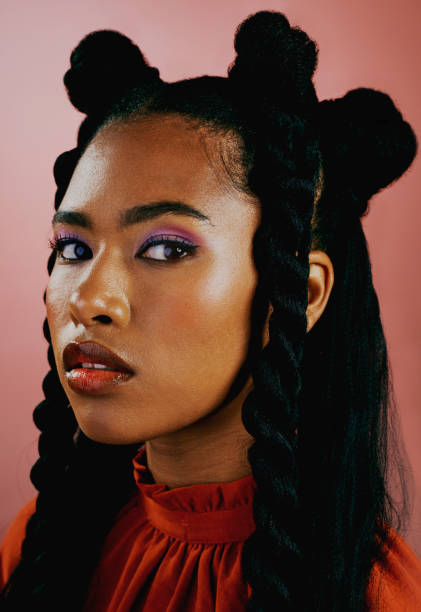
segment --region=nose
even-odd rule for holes
[[[85,268],[71,294],[69,302],[70,313],[76,324],[81,323],[87,327],[98,324],[98,322],[114,325],[120,328],[124,328],[128,326],[131,316],[128,273],[120,259],[111,253],[104,252],[90,262],[89,266]]]

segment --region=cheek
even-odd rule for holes
[[[47,286],[45,303],[46,305],[46,313],[51,339],[51,344],[57,366],[58,376],[63,387],[65,390],[67,384],[63,370],[61,366],[61,352],[63,348],[62,334],[66,327],[66,316],[68,312],[67,303],[67,297],[65,287],[69,285],[58,280],[57,276],[53,272],[49,279]]]
[[[54,344],[54,337],[59,330],[61,324],[68,311],[68,297],[66,287],[70,286],[56,275],[53,270],[48,282],[46,292],[46,313],[52,338]]]
[[[256,283],[254,268],[250,265],[244,265],[239,268],[222,264],[212,270],[192,275],[182,284],[166,285],[165,293],[156,298],[149,312],[154,314],[149,329],[152,338],[161,339],[152,349],[156,358],[177,374],[178,380],[184,379],[188,370],[199,382],[203,374],[212,385],[219,378],[231,378],[241,365],[246,355],[250,332],[250,311]]]

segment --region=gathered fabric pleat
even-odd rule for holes
[[[92,578],[84,612],[191,612],[227,612],[245,610],[251,588],[242,580],[241,553],[244,542],[255,529],[252,503],[256,487],[252,474],[232,482],[197,484],[170,489],[164,484],[155,483],[147,466],[146,448],[142,446],[133,461],[137,493],[120,512],[104,543],[99,564]]]

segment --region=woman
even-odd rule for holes
[[[225,78],[205,76],[169,84],[162,81],[134,44],[118,32],[102,31],[90,34],[75,48],[64,80],[72,103],[87,116],[79,129],[77,148],[59,155],[54,169],[57,186],[44,330],[51,369],[42,383],[46,399],[35,408],[34,421],[40,430],[39,457],[30,474],[40,494],[16,517],[2,545],[3,609],[130,611],[135,610],[314,610],[341,611],[421,609],[421,562],[396,531],[401,521],[387,486],[386,471],[396,429],[390,425],[391,403],[386,347],[361,220],[371,196],[404,173],[416,154],[416,136],[387,95],[370,89],[355,89],[339,100],[318,102],[312,81],[317,59],[316,44],[278,12],[262,11],[246,19],[235,33],[236,58]]]

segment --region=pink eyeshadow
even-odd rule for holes
[[[145,236],[142,241],[143,242],[154,236],[167,235],[174,235],[180,238],[184,238],[193,244],[201,243],[197,236],[184,229],[168,226],[163,226],[165,227],[160,227],[149,232]]]

